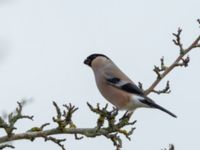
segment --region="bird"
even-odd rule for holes
[[[162,111],[166,113],[175,118],[177,118],[177,116],[168,110],[163,107],[159,105],[154,101],[152,99],[145,95],[144,91],[140,88],[124,73],[118,67],[109,57],[103,54],[95,53],[90,55],[84,60],[84,64],[85,64],[90,67],[93,71],[96,83],[97,86],[102,96],[117,108],[117,109],[122,110],[130,111],[134,112],[137,108],[154,108]]]

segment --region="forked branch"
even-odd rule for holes
[[[185,57],[190,51],[196,48],[200,48],[200,35],[198,35],[196,39],[186,48],[184,48],[182,43],[181,41],[181,37],[182,29],[178,28],[178,29],[177,33],[173,33],[173,37],[174,35],[175,39],[173,39],[174,44],[179,47],[180,51],[180,52],[178,56],[171,65],[167,66],[164,63],[164,58],[161,58],[161,67],[155,66],[154,69],[155,74],[156,72],[157,77],[156,79],[150,86],[146,91],[145,89],[145,94],[147,95],[152,92],[154,92],[156,91],[155,88],[161,81],[164,78],[174,69],[177,67],[183,67],[181,66],[187,67],[190,60],[189,56]],[[199,25],[200,23],[199,18],[198,21]],[[160,92],[156,92],[159,94],[160,94]]]

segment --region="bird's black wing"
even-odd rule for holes
[[[144,92],[133,83],[127,82],[129,81],[121,80],[120,78],[114,77],[110,77],[105,80],[109,83],[107,84],[109,84],[117,88],[127,92],[139,95],[144,95]]]

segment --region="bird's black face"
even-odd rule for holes
[[[91,54],[91,55],[87,57],[84,61],[84,65],[85,64],[91,67],[92,62],[96,57],[101,56],[109,59],[106,55],[102,54]]]

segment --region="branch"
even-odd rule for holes
[[[1,116],[0,119],[0,128],[4,129],[4,130],[7,134],[8,138],[9,137],[13,134],[15,134],[12,132],[18,128],[15,127],[15,123],[16,124],[18,120],[23,119],[28,119],[33,120],[33,116],[23,115],[22,116],[22,111],[23,103],[17,102],[18,106],[16,109],[16,112],[14,113],[10,113],[8,116],[8,122],[6,122]]]
[[[57,123],[60,130],[64,130],[66,126],[67,128],[68,124],[70,128],[74,128],[76,127],[72,120],[72,114],[79,109],[77,108],[70,103],[69,105],[64,105],[62,106],[66,108],[67,109],[62,112],[64,113],[61,113],[61,111],[57,104],[55,103],[57,102],[53,102],[54,107],[56,108],[57,116],[55,117],[53,117],[53,121]]]
[[[144,85],[140,82],[138,82],[138,87],[143,91],[144,91],[143,86]]]
[[[62,150],[66,150],[64,145],[61,143],[67,140],[65,139],[59,139],[49,136],[44,136],[43,138],[45,139],[45,143],[47,141],[51,141],[58,145]]]
[[[116,116],[117,118],[118,113],[118,109],[114,107],[112,107],[114,108],[110,111],[107,110],[108,104],[106,104],[106,106],[101,109],[98,103],[96,107],[97,108],[95,108],[88,103],[87,104],[91,111],[99,115],[99,119],[98,119],[96,128],[96,132],[95,134],[94,132],[92,136],[99,136],[98,133],[98,132],[102,130],[106,131],[103,135],[107,138],[111,140],[116,148],[116,150],[119,150],[122,146],[122,141],[119,135],[117,134],[122,134],[129,140],[131,140],[130,137],[135,129],[136,128],[130,128],[132,129],[128,131],[123,129],[122,128],[128,125],[133,125],[137,122],[136,121],[132,122],[129,122],[131,115],[132,117],[132,112],[128,112],[128,111],[117,121]],[[108,127],[103,127],[103,126],[106,120],[108,123]]]
[[[153,82],[147,90],[145,90],[145,94],[147,95],[152,92],[155,92],[155,87],[159,84],[162,79],[166,77],[171,71],[177,67],[183,67],[181,66],[187,67],[190,60],[189,56],[188,55],[185,59],[184,56],[187,54],[192,50],[196,48],[200,48],[200,35],[198,35],[198,36],[187,48],[183,48],[183,44],[181,42],[181,35],[182,29],[178,28],[178,29],[177,33],[173,33],[173,34],[175,37],[175,39],[173,39],[174,44],[179,47],[180,51],[179,55],[174,61],[171,65],[167,66],[164,65],[164,58],[161,58],[161,67],[155,66],[154,67],[154,71],[157,75],[157,79]],[[200,24],[200,19],[198,19],[198,23]]]
[[[87,137],[92,137],[103,136],[111,140],[116,148],[118,150],[122,147],[122,142],[120,136],[120,134],[125,136],[126,138],[130,140],[130,136],[136,128],[132,128],[128,131],[122,128],[128,125],[133,125],[137,122],[136,121],[132,122],[129,122],[132,113],[128,112],[125,113],[120,119],[116,119],[116,118],[118,114],[118,109],[114,108],[108,112],[107,107],[108,105],[102,108],[98,105],[94,107],[88,103],[87,103],[91,111],[94,112],[99,115],[99,119],[97,121],[97,125],[93,128],[76,128],[76,125],[73,123],[72,118],[73,113],[77,110],[79,109],[77,108],[71,104],[67,105],[63,105],[63,106],[65,110],[62,111],[60,107],[58,106],[56,102],[52,102],[56,110],[56,116],[52,118],[53,122],[57,124],[57,127],[55,128],[44,130],[44,128],[51,124],[45,123],[39,127],[33,127],[29,130],[23,133],[5,135],[5,136],[0,137],[0,144],[7,142],[24,139],[28,140],[33,141],[37,138],[42,138],[46,141],[51,141],[58,145],[62,150],[66,150],[63,144],[62,143],[67,139],[60,139],[53,137],[54,135],[63,134],[70,134],[74,135],[76,140],[80,140],[84,137],[78,137],[78,134]],[[10,127],[8,123],[7,125],[3,119],[0,123],[0,126],[8,125],[8,127]],[[1,148],[10,147],[14,148],[13,146],[9,145],[4,145],[0,147]],[[19,110],[16,112],[21,112],[23,107],[18,103],[20,109],[16,109]],[[106,121],[108,122],[108,126],[105,126],[104,123]],[[26,118],[28,117],[23,117]]]
[[[113,132],[117,131],[116,129],[114,130],[109,131],[109,129],[107,128],[101,128],[97,133],[97,129],[95,128],[67,128],[63,131],[62,131],[57,128],[53,128],[51,129],[42,131],[30,132],[26,132],[13,135],[9,138],[8,136],[4,136],[0,137],[0,143],[2,143],[12,141],[23,139],[31,140],[31,141],[35,138],[43,138],[45,134],[46,135],[50,135],[65,134],[78,134],[83,135],[87,137],[94,137],[104,135],[108,135]]]
[[[184,51],[183,46],[181,42],[181,37],[180,37],[182,30],[181,28],[178,28],[177,34],[173,33],[173,37],[174,35],[176,39],[174,39],[172,40],[176,46],[178,46],[180,49],[180,54],[184,54]]]

